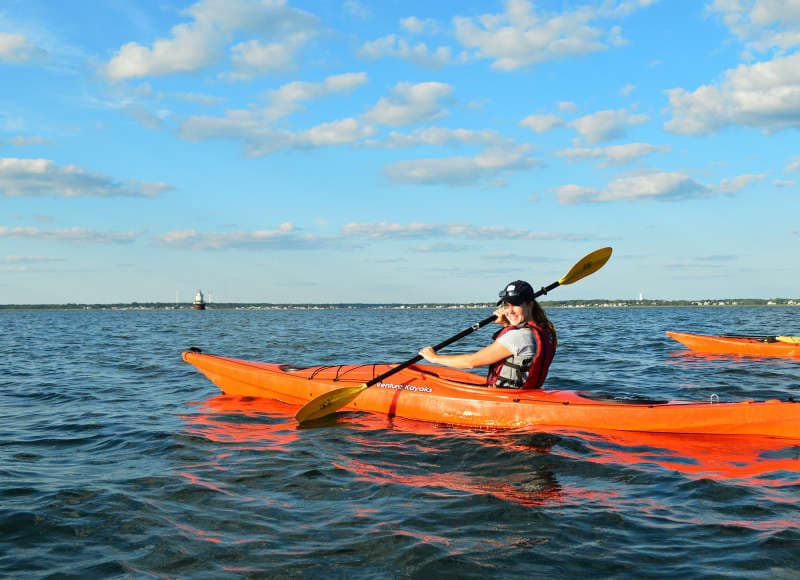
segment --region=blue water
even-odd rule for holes
[[[440,426],[357,413],[342,414],[312,428],[298,428],[293,419],[295,408],[267,401],[227,398],[179,356],[189,345],[233,357],[301,365],[402,361],[415,355],[419,347],[439,342],[489,314],[481,310],[215,310],[136,311],[0,310],[0,578],[328,578],[679,577],[798,578],[800,559],[800,443],[756,438],[488,431]],[[560,347],[546,386],[672,399],[727,400],[797,397],[800,393],[800,360],[693,356],[663,334],[668,329],[716,333],[800,334],[800,309],[788,307],[550,309],[560,333]],[[485,328],[450,347],[450,353],[478,347],[490,338]]]

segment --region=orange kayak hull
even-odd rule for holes
[[[766,342],[758,338],[714,336],[670,331],[666,331],[667,335],[693,351],[716,354],[728,354],[767,357],[800,358],[800,344],[776,341],[772,342]]]
[[[486,428],[542,429],[547,427],[589,430],[610,430],[666,433],[741,434],[800,439],[800,403],[771,400],[760,402],[749,401],[728,403],[712,402],[641,402],[597,400],[573,391],[515,390],[485,388],[483,377],[464,371],[429,365],[414,365],[367,389],[343,409],[366,411],[434,423]],[[297,369],[287,365],[254,362],[202,353],[187,351],[181,355],[227,395],[266,398],[300,406],[314,398],[335,389],[361,385],[392,367],[388,364],[325,366]]]

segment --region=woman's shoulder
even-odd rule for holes
[[[530,328],[526,326],[511,329],[504,333],[500,338],[507,337],[511,340],[532,340],[532,333]]]

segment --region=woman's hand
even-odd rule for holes
[[[505,326],[509,325],[509,322],[504,313],[505,309],[503,305],[500,305],[493,314],[496,316],[495,323]]]
[[[426,360],[430,362],[435,362],[431,360],[437,356],[436,352],[431,346],[427,346],[419,350],[418,354]]]

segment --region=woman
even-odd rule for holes
[[[493,343],[474,353],[451,355],[439,355],[430,345],[419,350],[419,355],[433,363],[461,369],[468,369],[489,365],[487,386],[500,388],[533,389],[541,388],[556,350],[557,338],[555,328],[535,299],[533,288],[527,282],[519,280],[508,284],[499,294],[498,308],[495,313],[499,323],[504,324],[504,328],[494,335]]]

